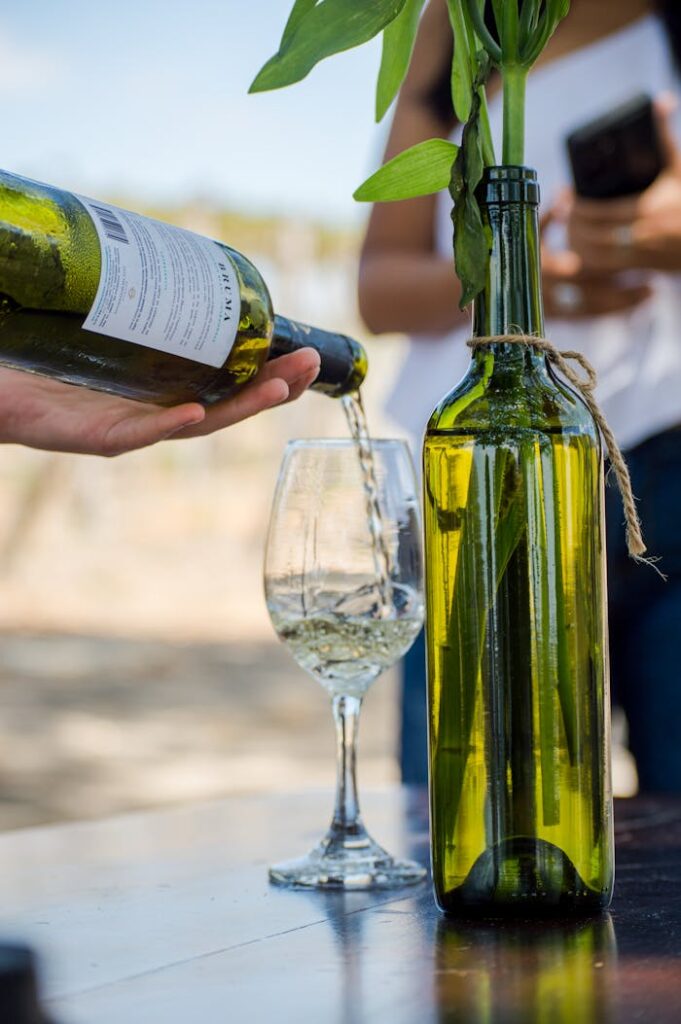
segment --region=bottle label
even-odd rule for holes
[[[240,292],[235,266],[225,250],[216,242],[183,229],[78,195],[78,199],[90,214],[100,240],[102,265],[99,284],[93,305],[83,324],[84,329],[141,345],[218,368],[227,360],[237,333],[240,316]]]

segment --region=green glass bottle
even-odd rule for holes
[[[268,359],[308,345],[321,352],[321,369],[313,388],[336,397],[357,390],[367,371],[367,358],[362,345],[350,338],[301,325],[274,314],[268,290],[256,267],[235,249],[193,233],[0,170],[0,364],[37,373],[133,399],[167,405],[196,400],[208,404],[227,396],[251,379]]]
[[[543,354],[528,345],[498,343],[475,350],[468,375],[440,403],[428,423],[424,452],[431,826],[434,884],[438,906],[447,913],[522,914],[591,913],[610,904],[613,880],[613,850],[602,457],[599,432],[582,399],[554,375]],[[491,253],[487,284],[475,304],[474,335],[544,334],[537,217],[539,193],[535,172],[517,166],[488,169],[479,192]]]

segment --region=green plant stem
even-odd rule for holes
[[[484,162],[486,166],[494,166],[496,162],[493,139],[491,130],[485,85],[479,88],[480,100],[480,135]]]
[[[502,64],[511,64],[518,59],[518,29],[519,25],[518,0],[503,0],[501,24],[499,28],[501,34],[502,56]]]
[[[522,166],[524,162],[525,138],[525,97],[527,74],[527,69],[518,65],[512,65],[503,67],[503,153],[502,157],[504,165]]]

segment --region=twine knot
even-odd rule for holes
[[[591,413],[602,435],[622,498],[625,516],[627,548],[632,559],[654,565],[655,559],[643,557],[646,551],[627,464],[611,429],[593,394],[598,382],[596,371],[583,354],[576,351],[560,351],[547,339],[525,334],[509,334],[496,336],[471,338],[466,344],[473,350],[495,344],[504,343],[530,346],[545,353],[549,361],[556,366],[569,383],[577,390]],[[577,373],[569,362],[577,363],[583,372],[584,377]]]

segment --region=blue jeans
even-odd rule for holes
[[[626,454],[649,554],[660,557],[659,567],[668,578],[665,584],[653,569],[634,562],[627,556],[620,495],[613,481],[606,489],[606,519],[608,546],[610,654],[613,700],[623,708],[628,720],[631,749],[636,759],[642,792],[681,792],[681,579],[681,429],[672,429],[649,439]],[[426,784],[427,774],[425,640],[422,632],[403,661],[403,688],[400,755],[403,781],[413,784]]]

